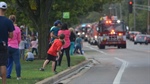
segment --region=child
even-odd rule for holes
[[[81,52],[79,53],[83,55],[82,50],[83,44],[82,39],[78,34],[78,36],[75,41],[75,45],[76,45],[74,53],[78,52],[78,50]]]
[[[32,53],[34,53],[35,50],[36,54],[37,56],[38,54],[38,49],[37,51],[38,46],[38,42],[35,36],[34,36],[31,42]]]
[[[22,56],[23,61],[24,59],[25,47],[25,45],[27,42],[22,35],[21,40],[21,41],[19,45],[20,55],[20,59]]]
[[[60,34],[59,37],[59,39],[55,39],[53,44],[52,45],[48,50],[47,52],[48,54],[47,58],[43,64],[43,67],[38,70],[43,71],[44,71],[44,69],[47,64],[48,63],[50,62],[48,61],[52,61],[52,71],[56,74],[57,74],[56,67],[56,62],[59,58],[59,55],[61,54],[59,54],[61,51],[62,46],[64,45],[64,41],[65,35],[64,34]]]
[[[33,61],[34,60],[34,56],[30,49],[28,49],[28,51],[25,57],[26,57],[26,61]]]

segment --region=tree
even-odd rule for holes
[[[70,26],[76,23],[80,23],[80,18],[83,19],[85,18],[81,18],[89,13],[89,12],[95,10],[100,10],[98,6],[99,5],[94,6],[96,3],[100,3],[102,7],[102,5],[105,3],[110,1],[108,0],[73,0],[9,0],[12,1],[8,3],[13,3],[15,4],[9,6],[14,6],[13,9],[14,7],[18,16],[16,17],[21,16],[25,18],[25,19],[24,21],[28,23],[28,21],[31,21],[30,25],[33,25],[33,28],[38,31],[39,49],[38,47],[39,54],[38,58],[43,58],[47,55],[46,54],[48,44],[49,30],[50,26],[52,26],[54,21],[58,19],[62,20],[64,22],[68,22],[68,23]],[[70,19],[63,19],[62,16],[63,12],[70,12]],[[92,9],[93,5],[94,7],[96,8]],[[17,12],[19,11],[20,13]],[[28,19],[26,19],[27,18],[28,16]]]
[[[60,19],[66,22],[75,23],[74,21],[78,21],[77,20],[76,18],[81,15],[85,14],[85,12],[88,12],[88,8],[93,5],[93,0],[88,0],[88,2],[85,0],[74,0],[70,2],[69,1],[71,0],[63,0],[65,1],[58,0],[52,1],[54,0],[15,0],[17,4],[20,8],[22,10],[23,10],[26,15],[31,19],[33,24],[35,28],[38,32],[39,46],[38,51],[39,49],[39,58],[42,58],[46,56],[47,47],[48,45],[49,28],[50,24],[52,27],[52,22],[57,19]],[[66,19],[62,19],[62,12],[66,12],[64,11],[69,11],[71,15],[71,19],[67,20]]]
[[[41,48],[38,48],[39,54],[38,58],[39,57],[40,58],[44,56],[46,56],[46,51],[48,44],[49,24],[50,23],[48,19],[48,18],[52,3],[53,3],[53,0],[15,0],[17,4],[31,20],[35,29],[38,31],[39,35],[38,37],[39,41],[39,47]]]

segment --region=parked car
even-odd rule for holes
[[[137,31],[129,31],[129,40],[134,41],[134,39],[136,36],[137,35],[141,34],[141,32]]]
[[[147,35],[147,42],[150,43],[150,35]]]
[[[148,45],[148,42],[147,35],[139,34],[141,35],[136,35],[134,39],[134,44],[140,43],[140,44],[144,43],[144,44]]]

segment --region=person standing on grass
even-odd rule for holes
[[[21,68],[20,59],[19,48],[19,44],[21,40],[21,32],[19,27],[17,26],[16,21],[16,16],[14,15],[10,15],[9,18],[14,24],[15,30],[13,32],[13,36],[15,36],[11,39],[8,39],[8,53],[9,55],[7,67],[7,78],[11,78],[11,74],[13,66],[13,60],[15,64],[16,76],[17,74],[17,80],[20,80],[21,78]]]
[[[6,84],[6,70],[7,72],[6,68],[8,57],[8,53],[7,49],[8,43],[8,38],[13,38],[13,31],[15,30],[14,27],[13,22],[7,18],[5,17],[5,13],[7,8],[7,4],[4,2],[0,2],[0,72],[2,79],[2,84]]]
[[[58,60],[60,56],[59,56],[61,52],[61,49],[64,43],[65,34],[64,36],[64,34],[60,34],[59,37],[59,39],[55,39],[52,45],[48,50],[47,52],[48,54],[47,58],[44,62],[42,68],[38,69],[41,71],[44,71],[46,65],[51,61],[52,61],[52,71],[56,74],[57,74],[56,67],[55,65],[57,64],[55,64],[57,60]]]
[[[59,31],[62,24],[63,23],[59,20],[57,20],[54,22],[54,26],[51,27],[50,32],[50,39],[48,49],[49,49],[54,41],[54,40],[58,38],[58,31]],[[56,63],[55,68],[57,65],[57,60],[56,62],[55,65]],[[48,63],[49,63],[49,62],[48,61]]]
[[[65,42],[65,43],[62,50],[61,49],[62,53],[60,56],[60,60],[59,58],[58,63],[59,61],[58,65],[61,66],[61,63],[64,52],[65,51],[67,59],[68,67],[70,67],[70,52],[69,54],[70,48],[70,31],[68,30],[68,26],[66,23],[62,24],[62,26],[58,33],[58,35],[63,34],[65,35],[65,40],[64,38]]]
[[[50,39],[51,37],[49,44],[50,47],[51,45],[56,38],[58,38],[57,34],[58,36],[58,31],[59,31],[62,24],[63,23],[59,20],[57,20],[54,22],[54,26],[51,27],[50,32]]]
[[[38,55],[38,48],[37,50],[38,46],[38,41],[37,41],[35,36],[33,36],[33,38],[31,42],[32,53],[34,53],[35,51],[36,55]]]
[[[21,42],[19,44],[20,58],[21,60],[21,57],[24,61],[25,49],[25,44],[28,42],[23,38],[25,37],[21,36]]]
[[[73,55],[75,46],[76,35],[74,29],[73,28],[69,28],[70,32],[71,32],[70,39],[70,55]]]

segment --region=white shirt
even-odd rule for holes
[[[34,56],[32,52],[27,52],[27,58],[34,58]]]
[[[21,40],[20,44],[19,45],[19,49],[25,49],[25,43],[27,43],[27,41],[25,40]]]

